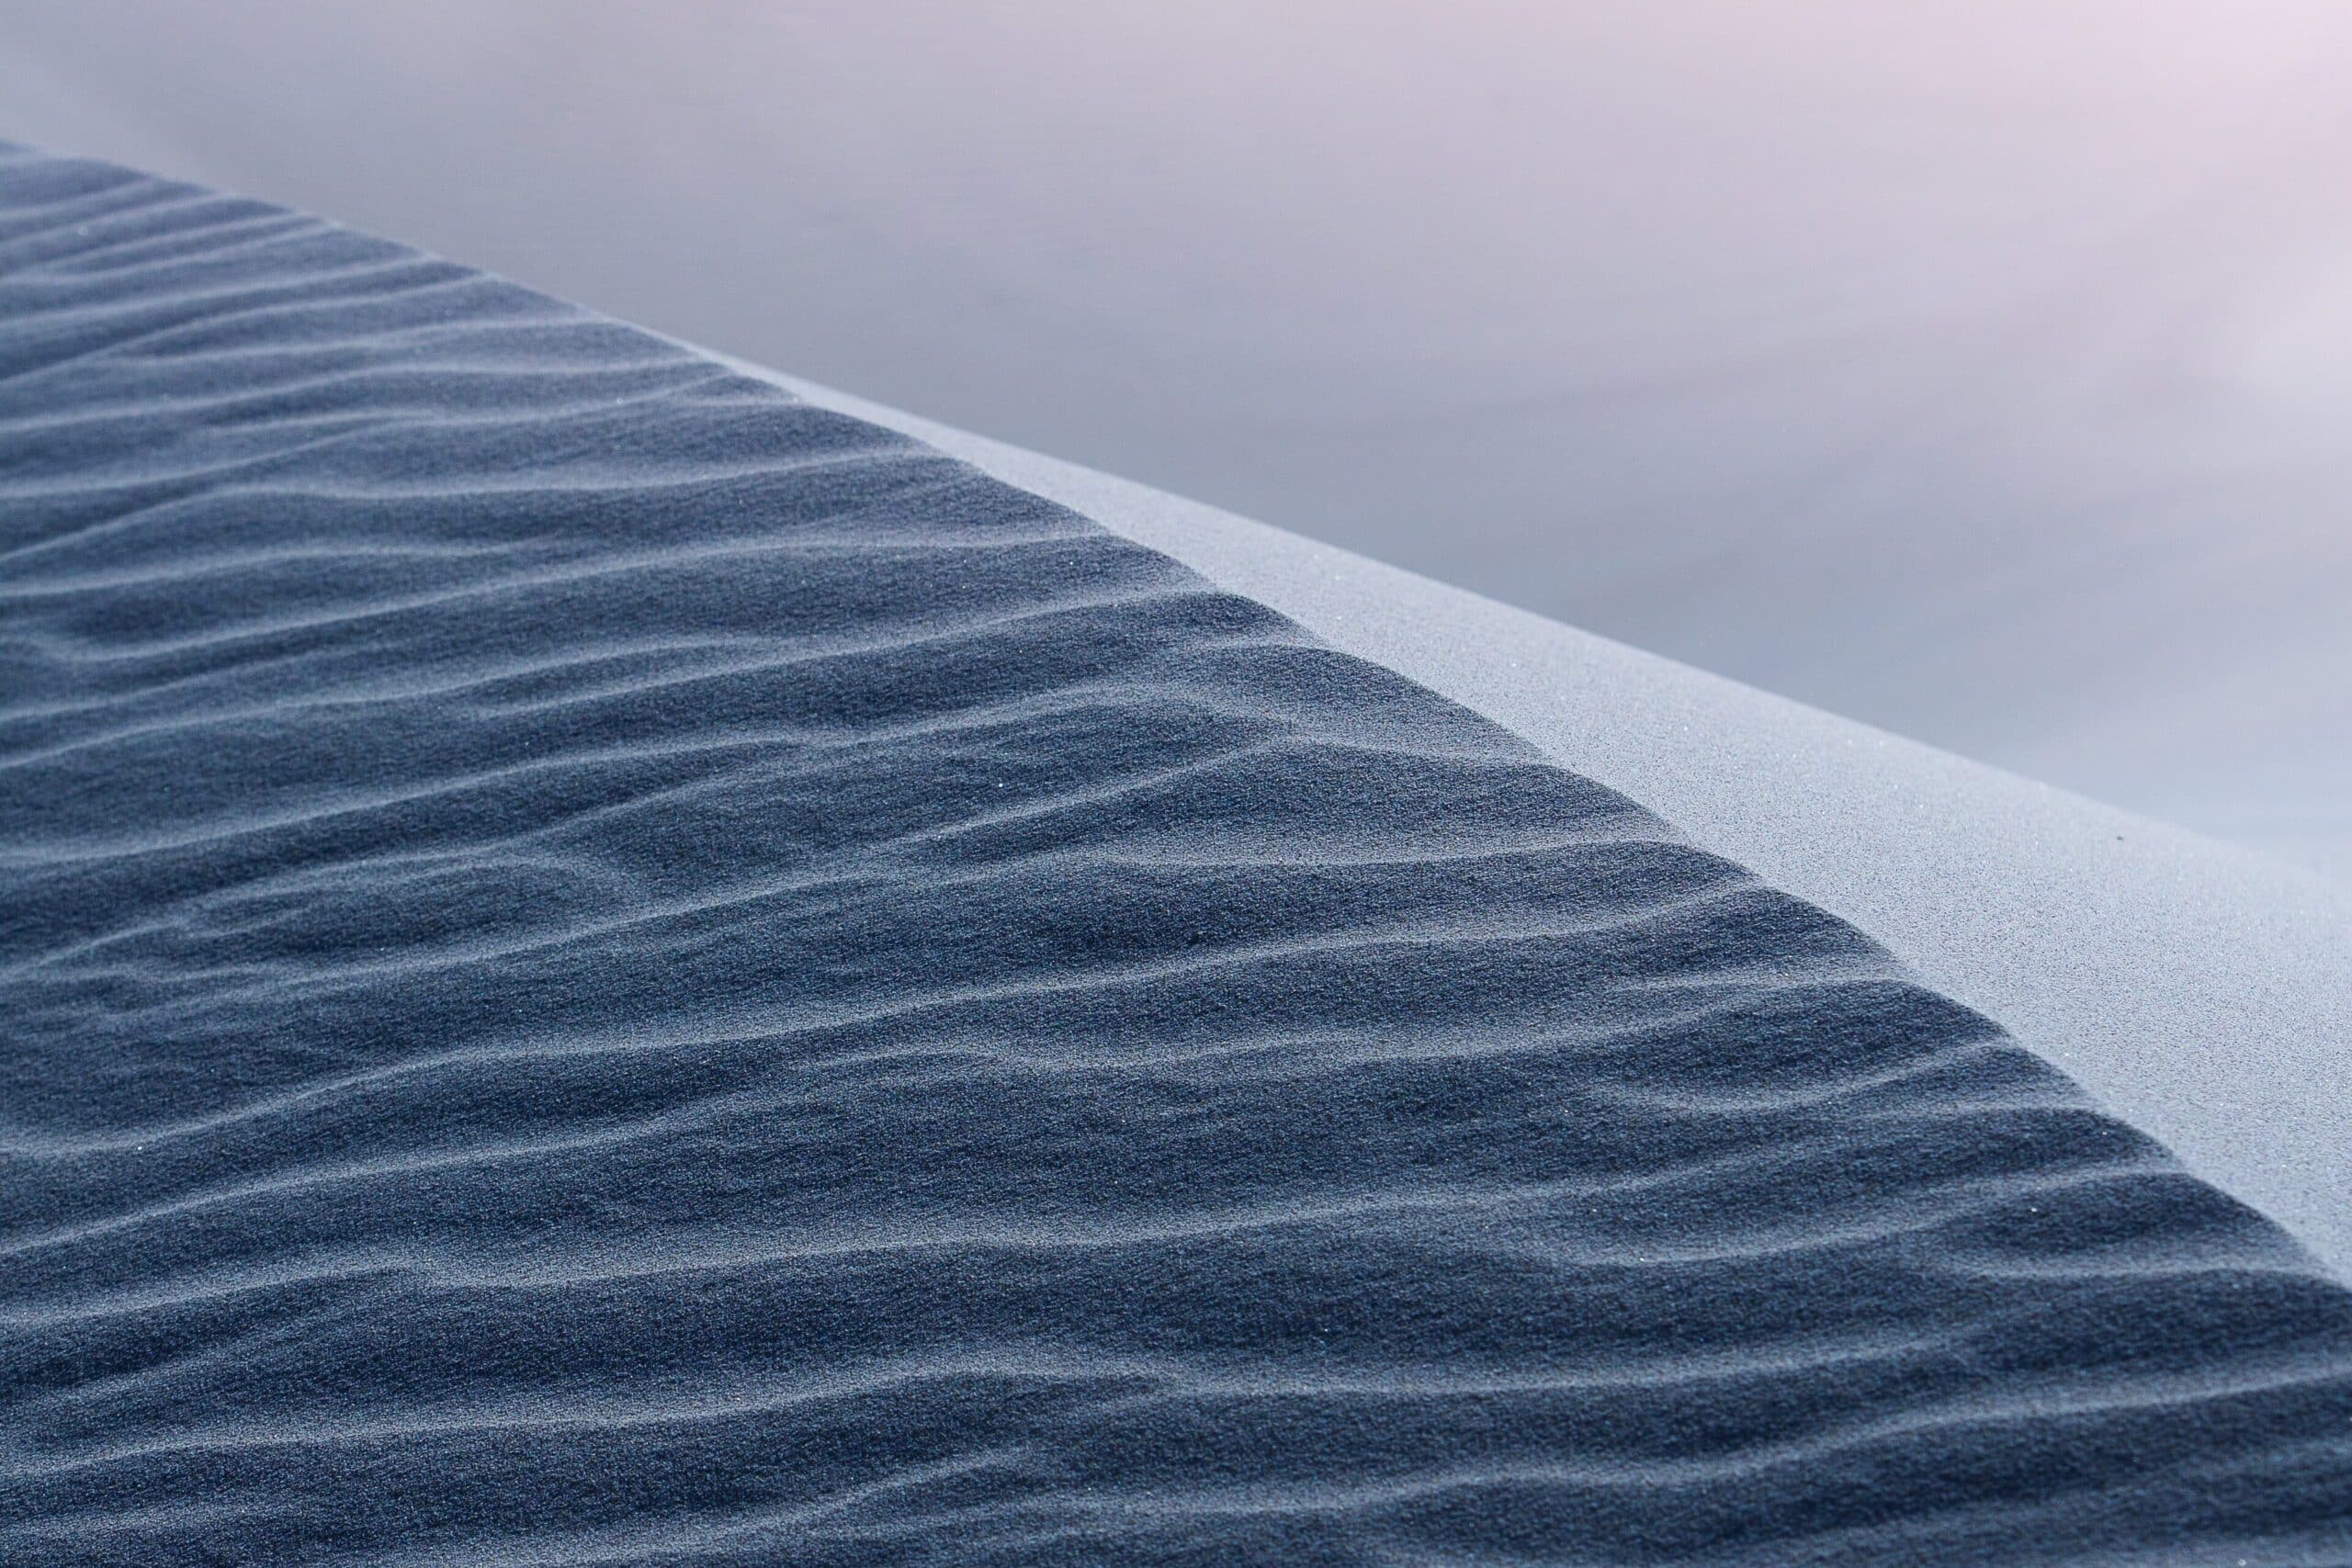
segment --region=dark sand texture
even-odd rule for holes
[[[2197,1179],[1983,1018],[1921,987],[1856,931],[1765,886],[1482,719],[1080,518],[896,435],[525,290],[307,219],[89,164],[15,154],[0,167],[0,1559],[12,1562],[2331,1563],[2352,1560],[2352,1300],[2265,1219]]]
[[[729,363],[820,405],[899,430],[1190,567],[1224,589],[1266,604],[1334,648],[1386,667],[1491,719],[1532,743],[1548,761],[1637,800],[1707,848],[1866,931],[1937,991],[1990,1015],[2122,1120],[2163,1141],[2188,1168],[2279,1223],[2340,1280],[2352,1276],[2352,1100],[2343,1045],[2352,1040],[2352,886],[2339,887],[2284,863],[1820,711],[1273,527],[742,362]]]

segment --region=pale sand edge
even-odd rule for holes
[[[1385,665],[1505,726],[1569,769],[1615,788],[1773,885],[1840,916],[1882,942],[1934,987],[1995,1018],[2123,1118],[2165,1142],[2193,1171],[2278,1220],[2340,1278],[2352,1279],[2352,893],[2292,867],[1943,752],[1272,527],[700,348],[695,350],[820,404],[906,433],[1017,487],[1057,502],[1292,618],[1334,647]]]

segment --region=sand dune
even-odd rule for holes
[[[2341,1277],[2352,1273],[2352,1113],[2335,1043],[2352,1037],[2352,893],[2278,862],[1838,717],[1250,520],[755,367],[740,367],[798,395],[917,436],[1018,487],[1052,499],[1292,618],[1334,646],[1395,670],[1517,732],[1555,762],[1635,798],[1708,847],[1867,931],[1937,989],[1996,1018],[2127,1121],[2155,1134],[2199,1173],[2283,1224]]]
[[[18,1562],[2325,1562],[2352,1549],[2352,1297],[2281,1231],[1875,943],[1476,714],[1088,519],[892,432],[508,284],[324,224],[100,165],[18,153],[0,164],[0,1544]]]

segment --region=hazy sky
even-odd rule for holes
[[[2335,0],[1433,0],[595,5],[574,0],[0,4],[0,135],[117,156],[305,206],[787,370],[1228,506],[2095,795],[2352,867],[2352,7]]]

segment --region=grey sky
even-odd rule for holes
[[[615,6],[538,1],[0,4],[0,135],[123,158],[288,201],[486,265],[652,326],[960,424],[1235,508],[1794,696],[2128,806],[2352,869],[2352,12],[2330,0],[1650,0],[1605,5],[1242,1]]]

